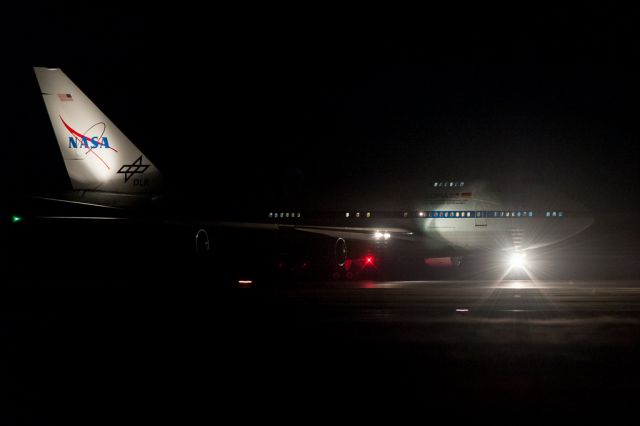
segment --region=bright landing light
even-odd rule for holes
[[[526,257],[524,253],[514,253],[510,256],[509,260],[509,264],[512,269],[521,269],[525,267],[526,265]]]
[[[382,239],[386,240],[390,239],[390,235],[391,236],[389,232],[383,232],[377,231],[373,234],[373,238],[376,240],[380,240]]]

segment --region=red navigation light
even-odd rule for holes
[[[365,264],[368,265],[373,265],[374,261],[374,257],[372,256],[366,256],[365,259]]]

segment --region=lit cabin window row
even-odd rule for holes
[[[405,218],[515,218],[524,218],[537,216],[533,211],[414,211],[410,212],[377,212],[373,214],[370,212],[344,212],[344,218],[369,218],[373,217],[386,218],[400,217]]]
[[[533,211],[430,211],[426,212],[418,212],[418,217],[431,218],[525,218],[534,217],[535,215]]]
[[[433,187],[444,187],[442,188],[451,187],[464,187],[465,183],[466,182],[461,181],[457,182],[449,181],[445,181],[447,182],[435,182],[433,183]]]
[[[299,212],[280,212],[278,213],[270,212],[268,216],[270,218],[301,218],[301,213]]]
[[[360,217],[366,218],[370,218],[372,217],[372,213],[370,212],[366,212],[360,213],[362,212],[356,212],[352,213],[350,212],[346,212],[345,215],[346,218],[354,217],[357,218],[362,218]]]
[[[560,211],[532,211],[528,210],[512,211],[489,211],[479,210],[474,211],[438,210],[436,211],[379,211],[375,212],[369,211],[333,212],[306,212],[304,217],[311,218],[333,218],[342,217],[349,220],[356,219],[369,219],[402,218],[411,219],[430,218],[465,219],[488,218],[531,218],[535,217],[552,218],[561,218],[566,216],[566,212]],[[269,219],[299,219],[303,217],[302,212],[271,212],[267,214]]]
[[[517,217],[521,218],[534,217],[535,215],[533,211],[476,211],[476,217],[483,218],[510,218]]]
[[[542,216],[542,212],[526,211],[428,211],[422,212],[417,212],[413,217],[426,218],[530,218],[540,216]],[[545,211],[544,217],[552,218],[555,217],[562,218],[565,214],[561,211]],[[402,217],[411,217],[406,211]]]

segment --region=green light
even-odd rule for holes
[[[16,223],[22,221],[22,217],[15,215],[13,215],[11,219],[12,223]]]

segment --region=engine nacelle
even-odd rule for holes
[[[209,254],[211,250],[210,242],[208,234],[205,229],[200,229],[196,232],[195,239],[195,251],[198,256],[205,256]]]
[[[346,241],[342,238],[337,238],[334,244],[334,258],[335,262],[338,267],[343,267],[347,259],[348,254]]]

